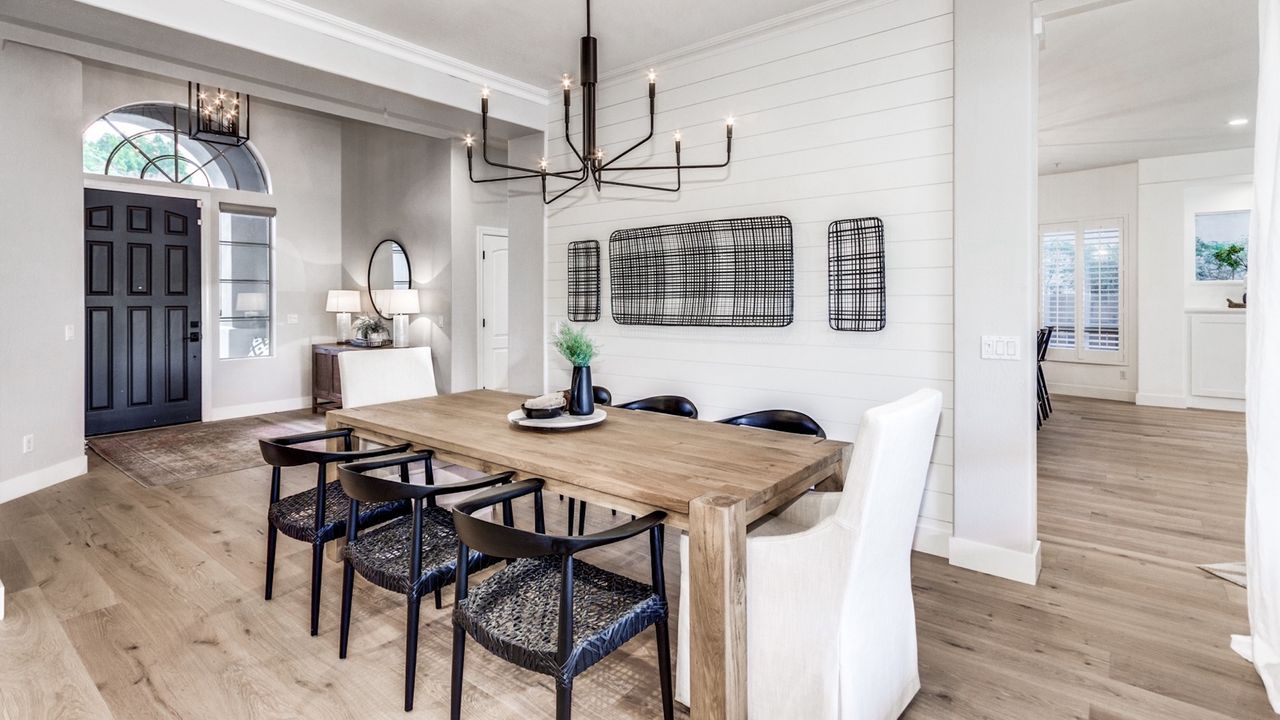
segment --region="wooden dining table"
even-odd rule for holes
[[[688,531],[690,541],[691,717],[697,719],[746,718],[746,533],[748,524],[789,503],[817,484],[833,490],[841,485],[852,447],[846,443],[772,431],[608,407],[606,422],[574,431],[533,431],[513,426],[506,417],[529,396],[486,390],[468,392],[327,412],[328,428],[351,428],[357,437],[384,444],[408,442],[419,448],[431,448],[441,460],[487,472],[515,471],[518,478],[542,477],[548,490],[637,516],[659,509],[667,514],[666,524]]]

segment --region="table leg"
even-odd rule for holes
[[[690,619],[691,719],[696,720],[745,720],[747,711],[745,564],[746,538],[745,507],[741,499],[725,496],[709,495],[695,499],[690,505]]]
[[[842,451],[840,459],[835,468],[831,476],[815,485],[815,489],[822,492],[839,492],[843,490],[846,478],[852,459],[853,445],[847,445]]]

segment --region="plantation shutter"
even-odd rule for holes
[[[1120,270],[1121,232],[1118,226],[1101,225],[1086,228],[1083,234],[1082,263],[1084,290],[1082,301],[1084,350],[1120,353],[1120,319],[1121,303]]]
[[[1050,344],[1050,348],[1065,349],[1074,349],[1076,345],[1076,230],[1073,223],[1070,227],[1048,226],[1041,231],[1041,325],[1055,327]]]

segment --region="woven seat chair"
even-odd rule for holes
[[[620,408],[665,414],[694,419],[698,418],[698,411],[694,403],[685,397],[673,395],[664,395],[640,399],[616,406]]]
[[[822,439],[827,437],[822,427],[811,417],[801,412],[789,410],[765,410],[723,419],[717,422],[730,425],[755,427],[796,434],[815,436]]]
[[[664,395],[640,399],[616,407],[624,409],[651,412],[695,419],[699,416],[695,405],[687,398],[675,395]],[[579,500],[580,510],[577,521],[577,532],[580,536],[584,533],[588,504]],[[568,509],[567,535],[574,535],[575,501],[570,497]],[[618,513],[614,509],[613,516]]]
[[[413,708],[421,597],[434,592],[437,609],[441,607],[440,589],[454,581],[460,559],[457,538],[450,512],[436,505],[437,498],[446,495],[471,492],[510,482],[515,473],[506,472],[463,482],[434,485],[432,471],[433,450],[339,466],[339,481],[350,503],[349,516],[361,518],[360,504],[409,503],[412,513],[360,533],[360,520],[347,526],[347,546],[343,549],[344,567],[339,658],[347,657],[355,574],[359,574],[374,584],[407,597],[407,613],[405,684],[405,711]],[[475,572],[500,560],[471,551],[466,558],[467,569]],[[409,465],[420,461],[425,465],[426,485],[409,484]],[[389,468],[399,469],[399,480],[369,474]],[[512,524],[511,506],[508,502],[504,507],[504,522]]]
[[[460,571],[455,588],[453,667],[451,689],[451,719],[460,720],[466,635],[496,656],[526,669],[552,677],[556,686],[556,720],[570,720],[574,678],[652,625],[655,629],[664,719],[674,717],[665,587],[662,562],[664,513],[656,512],[603,532],[577,537],[561,537],[542,534],[542,479],[533,479],[486,491],[454,506],[453,516],[460,541],[459,559],[475,551],[515,559],[473,589],[468,587],[467,570]],[[641,583],[575,559],[575,554],[621,541],[648,532],[651,561],[651,584]],[[472,516],[478,510],[533,494],[537,533],[498,525]]]
[[[349,501],[337,481],[327,482],[328,464],[338,462],[346,462],[402,452],[409,448],[409,444],[352,452],[352,430],[348,428],[261,440],[259,444],[263,458],[272,468],[268,521],[265,599],[272,600],[277,534],[282,533],[291,538],[312,544],[312,563],[310,635],[317,635],[322,574],[323,546],[346,532],[346,524]],[[317,464],[316,486],[306,491],[280,498],[282,468],[299,466]],[[372,505],[366,508],[360,519],[361,525],[368,526],[408,513],[408,505],[402,502]],[[299,445],[332,440],[342,440],[343,451],[305,448]]]

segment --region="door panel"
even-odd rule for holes
[[[508,350],[509,346],[508,269],[509,265],[508,238],[503,235],[483,234],[482,239],[482,300],[481,373],[480,384],[483,388],[503,390],[508,389]]]
[[[199,208],[194,200],[86,189],[85,193],[86,409],[86,434],[91,435],[201,420],[200,248]]]

